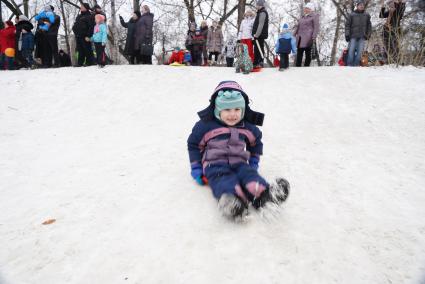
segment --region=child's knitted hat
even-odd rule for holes
[[[282,27],[282,33],[286,33],[289,32],[289,25],[286,23],[284,23]]]
[[[198,112],[200,119],[206,121],[213,120],[215,117],[214,111],[215,107],[215,100],[217,97],[219,92],[222,91],[231,90],[240,92],[245,102],[244,115],[243,119],[248,122],[259,126],[263,125],[264,118],[264,114],[259,112],[253,111],[249,106],[250,101],[248,96],[237,82],[228,80],[230,81],[224,81],[220,82],[214,91],[210,99],[210,104],[204,109]]]
[[[214,114],[217,119],[220,120],[220,113],[222,110],[229,109],[239,108],[242,110],[241,117],[242,118],[244,117],[245,105],[245,101],[241,93],[241,92],[233,90],[224,90],[226,91],[220,90],[222,91],[219,91],[216,99],[215,100],[215,105]]]

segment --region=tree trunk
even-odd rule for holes
[[[340,29],[342,17],[341,8],[340,10],[337,6],[336,8],[337,13],[336,24],[335,33],[332,47],[331,54],[330,65],[332,66],[335,64],[336,60],[336,54],[338,41],[340,33]],[[342,0],[338,0],[338,5],[340,5],[341,1]]]
[[[29,6],[28,4],[29,0],[24,0],[23,2],[24,10],[24,14],[27,18],[29,14]]]
[[[116,13],[115,0],[111,0],[111,20],[110,31],[112,42],[111,40],[110,48],[112,60],[113,60],[115,64],[118,64],[118,54],[117,49],[116,30]]]
[[[190,23],[195,22],[194,9],[194,0],[184,0],[184,3],[186,7],[188,14],[188,25],[189,27]]]
[[[239,31],[241,22],[243,20],[245,12],[246,0],[239,0],[238,9],[237,27],[238,32]]]
[[[68,19],[66,16],[64,8],[63,1],[59,0],[61,13],[62,15],[62,19],[64,27],[65,35],[65,39],[68,56],[69,54],[72,62],[73,57],[71,51],[69,39],[68,26]]]
[[[0,29],[1,29],[5,28],[3,27],[4,23],[3,25],[2,10],[2,3],[0,0]]]
[[[133,0],[133,10],[136,11],[140,11],[140,1],[138,0]]]

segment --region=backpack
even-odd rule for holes
[[[291,38],[287,39],[283,38],[280,38],[279,41],[279,47],[278,52],[279,54],[286,53],[290,53],[292,48],[291,45]]]

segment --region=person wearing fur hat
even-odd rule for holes
[[[19,63],[20,67],[29,68],[33,66],[34,62],[32,54],[34,50],[34,34],[31,32],[34,27],[27,17],[24,15],[20,15],[15,18],[16,25],[15,44],[16,58]]]
[[[359,66],[365,43],[366,40],[368,40],[372,32],[371,19],[370,15],[365,11],[365,3],[361,0],[356,3],[355,9],[349,16],[346,22],[345,27],[345,37],[347,42],[349,42],[348,54],[347,63],[348,66]]]
[[[314,13],[314,4],[310,2],[305,5],[303,11],[303,16],[298,20],[298,24],[294,34],[296,38],[297,42],[297,49],[296,66],[301,67],[303,59],[303,55],[305,54],[305,58],[304,65],[306,67],[310,66],[312,49],[313,44],[316,39],[320,29],[319,18],[319,14]]]
[[[279,71],[282,71],[288,68],[289,68],[289,55],[291,52],[295,54],[297,53],[296,43],[296,39],[295,38],[292,34],[289,29],[289,25],[286,23],[282,26],[282,30],[276,43],[276,49],[275,47],[276,54],[279,54],[280,58],[280,62]]]
[[[252,33],[253,25],[255,20],[255,16],[253,11],[249,10],[245,11],[245,12],[243,20],[241,22],[238,34],[238,41],[243,44],[246,44],[248,48],[248,53],[253,63],[254,61],[254,52],[252,38],[253,40]]]
[[[95,16],[95,20],[96,24],[94,28],[93,35],[91,38],[91,41],[94,42],[96,53],[97,63],[100,68],[104,67],[106,63],[106,59],[105,48],[107,40],[107,27],[105,23],[105,17],[101,14],[96,14]]]
[[[16,29],[12,21],[8,21],[4,22],[4,28],[0,30],[0,70],[13,70],[14,68],[14,56],[6,56],[6,49],[12,48],[13,50],[15,47],[15,33]]]
[[[268,202],[279,204],[286,200],[289,192],[289,183],[283,179],[277,180],[276,184],[271,186],[258,172],[260,157],[263,153],[262,134],[257,125],[262,126],[264,114],[253,111],[249,106],[250,101],[247,95],[239,84],[233,81],[224,81],[219,83],[211,97],[209,106],[198,113],[200,120],[195,124],[187,141],[191,171],[191,175],[197,183],[203,185],[209,183],[214,196],[218,201],[219,208],[224,216],[232,220],[237,220],[244,217],[248,212],[248,204],[251,203],[255,209],[261,210]]]
[[[222,50],[223,46],[223,34],[221,28],[221,26],[219,25],[217,20],[214,20],[208,32],[207,43],[207,48],[209,52],[209,58],[208,58],[211,64],[216,65],[218,60],[218,57]],[[214,61],[211,60],[214,55]]]
[[[140,62],[139,52],[134,52],[136,51],[134,41],[135,43],[135,39],[134,37],[136,24],[141,15],[140,11],[135,11],[132,16],[128,22],[125,22],[122,16],[121,15],[119,16],[121,25],[125,28],[127,29],[127,33],[126,42],[124,50],[124,54],[128,56],[129,56],[129,60],[130,64],[140,63],[139,60]]]
[[[268,36],[269,16],[267,11],[265,7],[265,0],[257,0],[256,4],[257,12],[253,25],[252,31],[254,51],[254,67],[264,67],[264,43]]]
[[[85,65],[89,66],[94,64],[94,59],[91,41],[91,38],[93,34],[95,23],[94,17],[90,11],[90,5],[87,3],[82,3],[80,6],[80,13],[77,17],[72,28],[75,35],[77,51],[78,51],[78,57],[77,68]]]

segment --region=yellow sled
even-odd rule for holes
[[[180,67],[181,66],[187,66],[185,64],[181,64],[177,62],[172,62],[174,63],[170,64],[170,66]]]

